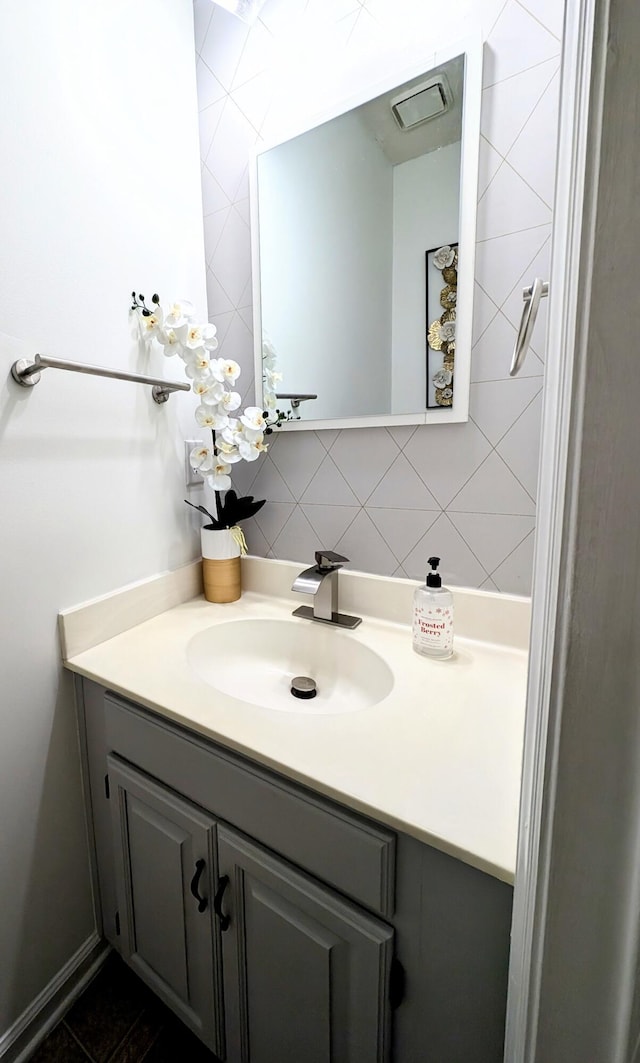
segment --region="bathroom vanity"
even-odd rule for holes
[[[481,826],[491,803],[515,802],[507,818],[518,817],[510,774],[519,770],[518,732],[521,727],[526,653],[458,637],[458,672],[432,661],[421,688],[396,673],[394,690],[376,705],[355,712],[312,715],[257,707],[212,690],[186,663],[188,642],[203,631],[250,615],[268,624],[289,614],[292,603],[249,592],[235,606],[213,606],[196,598],[66,658],[75,673],[99,912],[104,935],[147,984],[220,1058],[235,1063],[384,1063],[497,1063],[501,1062],[506,998],[513,869],[498,855],[496,824]],[[360,638],[379,649],[388,644],[392,671],[404,664],[393,656],[409,628],[365,615]],[[387,582],[393,595],[412,591],[411,582],[353,576],[343,582],[350,607]],[[494,713],[519,717],[509,749],[517,764],[497,765],[508,753]],[[461,687],[468,683],[477,714],[492,711],[460,731]],[[434,704],[443,684],[451,690],[452,729]],[[458,601],[467,625],[484,596],[475,591],[472,602]],[[497,695],[495,654],[504,653],[502,703]],[[487,690],[472,687],[485,666],[495,685]],[[456,823],[465,804],[478,823]],[[425,663],[408,649],[408,671]],[[68,614],[67,651],[72,647],[74,618]],[[446,748],[457,729],[457,759]],[[471,749],[480,728],[485,748]],[[407,705],[407,682],[414,688],[414,705]],[[290,576],[288,563],[261,562],[284,570]],[[338,631],[339,639],[358,639],[355,633]],[[487,597],[489,610],[499,603],[496,595]],[[515,835],[505,843],[515,856]]]

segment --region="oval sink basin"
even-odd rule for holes
[[[187,645],[187,661],[197,675],[214,689],[257,707],[307,714],[335,714],[355,711],[377,704],[392,691],[393,674],[385,661],[372,650],[343,631],[318,623],[301,620],[244,619],[217,624],[193,636]],[[308,700],[298,699],[291,694],[291,680],[299,676],[308,676],[316,682],[317,696]]]

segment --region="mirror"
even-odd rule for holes
[[[256,346],[256,381],[259,405],[285,411],[287,429],[452,422],[468,420],[481,86],[481,44],[438,53],[428,67],[399,70],[362,92],[357,100],[338,102],[331,113],[256,153],[252,170],[252,232],[254,255],[254,330]]]

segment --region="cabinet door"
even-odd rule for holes
[[[214,922],[211,901],[215,876],[215,822],[209,815],[111,754],[108,761],[114,835],[116,886],[119,910],[119,948],[124,958],[153,991],[217,1054],[222,1055],[219,930]]]
[[[230,1063],[383,1063],[389,1056],[388,992],[394,930],[234,831],[222,825],[218,831],[218,852],[221,878],[218,890],[218,911],[223,917],[223,956],[227,1054]]]

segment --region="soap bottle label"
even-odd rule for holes
[[[415,646],[421,650],[435,651],[438,656],[450,654],[453,648],[453,610],[451,606],[434,606],[416,605],[413,618],[413,641]]]

